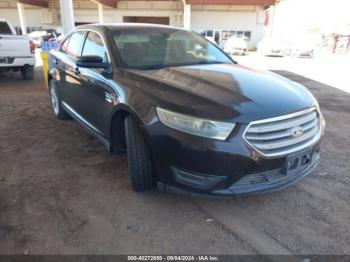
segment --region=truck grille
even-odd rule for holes
[[[291,114],[273,118],[255,121],[250,123],[243,136],[244,140],[263,156],[270,157],[283,156],[303,149],[317,142],[321,138],[320,118],[319,114],[315,108],[310,109]]]

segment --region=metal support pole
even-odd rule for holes
[[[191,27],[191,5],[186,3],[186,0],[183,0],[184,7],[183,20],[183,24],[184,28],[189,30]]]
[[[72,0],[60,0],[60,5],[61,17],[63,29],[63,35],[65,35],[69,33],[75,26],[74,17],[73,7],[73,3]]]
[[[24,5],[22,3],[18,2],[17,1],[17,5],[19,17],[22,33],[23,35],[27,34],[27,27],[24,11]]]
[[[102,4],[100,3],[98,3],[98,9],[99,17],[99,21],[100,23],[104,23],[104,9]]]

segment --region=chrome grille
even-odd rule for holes
[[[321,135],[319,114],[315,108],[310,109],[291,114],[273,118],[251,122],[247,128],[243,136],[244,140],[263,156],[270,157],[281,156],[301,150],[315,143],[319,140]]]

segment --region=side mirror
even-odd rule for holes
[[[96,68],[107,69],[109,66],[109,64],[103,62],[103,58],[102,57],[89,55],[90,56],[81,56],[77,57],[76,61],[76,65],[77,67],[88,68]]]

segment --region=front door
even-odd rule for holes
[[[106,121],[106,113],[113,107],[114,99],[114,93],[111,84],[112,68],[111,67],[107,69],[83,68],[79,68],[79,71],[82,84],[80,87],[81,98],[83,103],[81,109],[81,113],[91,126],[90,127],[103,136],[105,136],[107,130],[105,125]],[[110,63],[106,47],[105,47],[102,36],[98,32],[89,31],[82,52],[82,56],[94,55],[102,57],[105,63]]]

